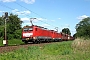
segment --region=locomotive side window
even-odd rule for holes
[[[32,28],[28,28],[29,32],[30,31],[34,30]]]
[[[28,28],[24,28],[23,31],[28,31]]]

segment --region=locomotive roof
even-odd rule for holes
[[[33,26],[25,26],[22,28],[27,28],[27,27],[31,28]]]
[[[33,25],[42,29],[43,29],[47,30],[48,29],[41,26]]]
[[[28,28],[26,27],[30,28],[34,26],[35,27],[36,27],[47,30],[48,29],[41,26],[33,25],[31,26],[25,26],[22,28]]]
[[[41,26],[33,25],[31,26],[25,26],[22,28],[28,28],[26,27],[30,28],[34,27],[32,26],[36,27],[47,30],[49,29],[43,27]],[[58,31],[52,30],[48,30],[50,31],[56,32]]]

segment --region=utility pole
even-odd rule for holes
[[[8,12],[5,12],[5,13],[3,17],[5,20],[5,30],[3,43],[5,47],[6,46],[8,45],[7,34],[6,25],[7,27],[6,22],[7,18],[8,20]]]

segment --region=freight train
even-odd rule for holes
[[[33,25],[31,26],[24,26],[22,29],[22,41],[25,43],[31,42],[35,43],[46,42],[50,42],[59,41],[68,40],[72,40],[75,39],[71,36],[67,34],[61,33],[63,32],[58,33],[58,32],[53,30],[49,30],[46,28],[39,26]]]

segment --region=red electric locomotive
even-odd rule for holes
[[[47,41],[45,42],[56,41],[60,41],[61,39],[61,33],[57,33],[57,32],[53,30],[49,30],[43,27],[33,25],[31,26],[24,26],[22,30],[22,41],[26,43],[31,42],[37,43],[40,42],[45,41],[43,42]]]
[[[64,40],[63,41],[69,40],[73,40],[75,39],[71,36],[67,34],[61,33],[63,32],[59,33],[58,32],[53,30],[49,30],[46,28],[39,26],[33,25],[31,26],[24,26],[22,30],[22,41],[26,43],[31,42],[36,43],[45,42],[58,41]]]

